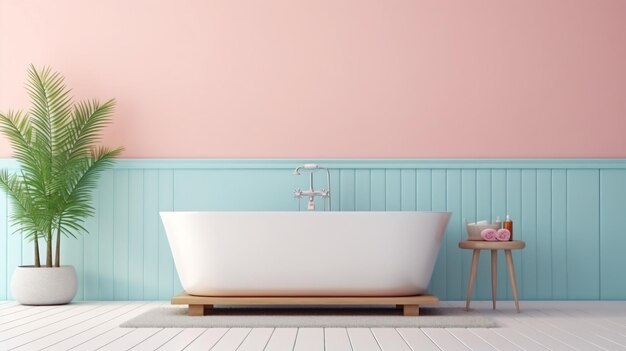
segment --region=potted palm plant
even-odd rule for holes
[[[32,65],[28,69],[27,89],[32,105],[28,112],[10,112],[0,115],[0,130],[9,140],[19,165],[16,171],[0,170],[0,189],[7,193],[13,205],[13,211],[10,219],[25,239],[33,241],[34,265],[17,267],[12,279],[11,286],[14,298],[22,304],[37,305],[62,304],[68,303],[74,298],[77,288],[77,276],[73,266],[61,265],[61,237],[74,237],[86,231],[83,225],[86,218],[95,214],[91,203],[93,190],[102,171],[110,167],[122,149],[97,146],[102,129],[110,122],[114,107],[114,99],[102,104],[94,100],[74,103],[61,75],[48,68],[38,69]],[[40,261],[39,243],[45,243],[45,264]]]

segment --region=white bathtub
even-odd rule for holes
[[[209,296],[405,296],[426,293],[450,213],[446,212],[160,212],[182,285],[187,294]]]

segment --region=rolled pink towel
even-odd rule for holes
[[[511,237],[511,234],[509,230],[507,229],[502,228],[497,231],[496,236],[498,241],[509,241]]]
[[[495,229],[488,228],[481,231],[481,237],[484,239],[482,240],[491,241],[497,241],[497,233]]]

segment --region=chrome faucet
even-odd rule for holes
[[[303,197],[308,197],[308,204],[307,208],[310,212],[315,210],[315,197],[318,196],[324,199],[328,199],[328,210],[331,211],[330,192],[330,171],[326,168],[320,166],[316,164],[305,164],[297,167],[293,172],[292,175],[301,175],[300,171],[302,170],[310,172],[310,186],[309,190],[302,190],[298,189],[294,190],[294,198],[300,199]],[[313,174],[321,170],[325,171],[327,175],[327,183],[328,189],[314,190],[314,186],[313,182],[314,178]]]

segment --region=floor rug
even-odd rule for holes
[[[187,316],[187,307],[157,307],[122,323],[119,327],[128,328],[203,328],[226,327],[232,328],[243,327],[254,328],[271,327],[275,328],[296,327],[300,328],[311,327],[321,327],[325,328],[334,327],[404,327],[427,328],[489,328],[498,326],[493,320],[487,317],[466,312],[463,308],[435,307],[420,307],[420,316],[408,317],[402,315],[401,309],[385,308],[298,308],[288,307],[284,308],[234,307],[217,307],[208,316]]]

